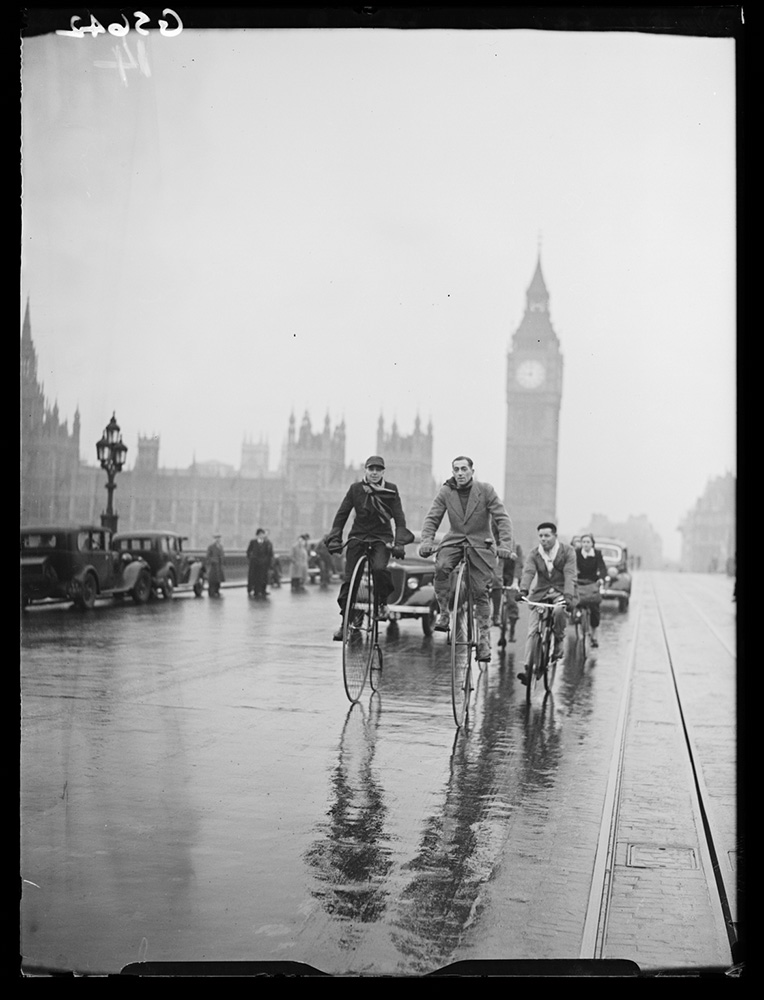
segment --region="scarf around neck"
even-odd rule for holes
[[[395,496],[395,491],[386,486],[384,479],[378,484],[373,484],[364,479],[361,486],[366,494],[366,506],[371,508],[383,523],[388,523],[392,517],[392,513],[388,504],[392,501]]]

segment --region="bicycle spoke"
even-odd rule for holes
[[[376,623],[374,619],[374,581],[368,556],[362,556],[354,568],[348,595],[343,625],[343,677],[347,696],[352,703],[359,699],[364,688],[376,640]]]
[[[472,644],[469,591],[469,578],[466,563],[460,566],[457,576],[454,594],[451,619],[452,708],[455,722],[458,727],[462,726],[466,717],[472,686],[471,670]]]

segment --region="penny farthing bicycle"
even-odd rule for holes
[[[364,551],[353,568],[343,618],[343,637],[342,646],[343,668],[343,680],[348,699],[352,702],[359,701],[368,678],[373,691],[378,690],[383,662],[383,655],[378,640],[379,622],[377,616],[378,599],[371,560],[374,544],[365,542]]]
[[[470,548],[491,551],[490,544],[483,547],[473,546],[466,541],[462,543],[462,558],[455,571],[450,623],[451,682],[452,708],[455,723],[459,729],[463,726],[468,715],[472,694],[475,688],[473,673],[473,661],[476,662],[476,652],[480,636],[475,614],[471,577],[471,569],[468,554]]]

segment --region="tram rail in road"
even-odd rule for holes
[[[653,579],[649,593],[653,603],[653,631],[658,630],[663,648],[660,663],[664,692],[670,692],[670,704],[663,706],[673,717],[672,728],[677,736],[677,782],[684,769],[696,841],[693,845],[660,844],[660,830],[653,831],[652,860],[670,874],[672,857],[680,870],[694,850],[708,891],[706,912],[697,911],[701,924],[704,920],[721,956],[728,947],[728,975],[737,975],[740,939],[737,911],[737,881],[732,859],[738,855],[733,819],[718,799],[734,795],[733,687],[714,691],[714,682],[703,676],[710,646],[721,651],[734,663],[733,644],[684,590],[662,586],[660,595]],[[615,881],[623,876],[630,859],[629,832],[622,821],[624,772],[629,763],[629,736],[639,724],[639,711],[632,711],[635,686],[660,684],[654,654],[651,669],[638,678],[635,668],[640,652],[641,615],[637,615],[633,625],[626,679],[618,721],[580,953],[581,959],[600,959],[613,954],[613,937],[610,933]],[[697,685],[705,689],[700,698],[717,699],[720,714],[711,725],[725,733],[727,756],[727,788],[719,788],[718,776],[714,775],[715,787],[706,778],[703,762],[712,756],[702,748],[708,737],[709,725],[695,694]],[[656,903],[655,880],[649,876],[641,899],[639,879],[629,882],[630,906],[654,910],[656,928],[672,923],[671,900],[665,897]],[[650,772],[637,759],[631,770],[643,770],[645,782],[650,783]],[[642,850],[642,864],[650,866],[651,852]],[[650,946],[642,939],[638,951],[648,955]],[[689,901],[684,897],[675,900],[677,906],[686,909]],[[649,798],[648,784],[640,793]],[[631,783],[630,795],[640,781]],[[671,965],[669,952],[664,959]]]

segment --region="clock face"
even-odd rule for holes
[[[545,378],[545,370],[543,365],[540,361],[534,360],[526,360],[519,365],[516,371],[516,379],[521,386],[528,389],[536,388],[542,384]]]

